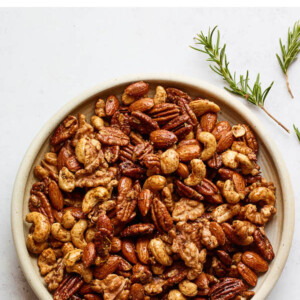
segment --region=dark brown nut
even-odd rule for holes
[[[94,243],[90,241],[84,249],[82,256],[82,261],[84,268],[88,268],[89,267],[94,263],[96,256],[96,248]]]
[[[116,128],[110,127],[103,127],[99,132],[97,135],[97,137],[102,144],[113,146],[125,146],[129,144],[129,137],[126,135],[120,130]]]
[[[120,146],[105,146],[104,148],[103,146],[103,151],[104,157],[107,162],[107,163],[112,164],[116,162],[118,160],[120,152]]]
[[[136,101],[132,103],[129,107],[129,111],[134,112],[132,111],[137,111],[144,112],[150,110],[154,105],[154,100],[150,98],[143,98],[141,99]]]
[[[243,281],[235,278],[231,278],[227,277],[221,280],[221,281],[217,283],[212,286],[208,295],[209,295],[211,300],[218,300],[222,299],[223,300],[227,300],[231,299],[235,296],[246,290],[247,288]]]
[[[76,118],[76,117],[70,115],[61,123],[55,131],[51,138],[51,140],[50,142],[52,146],[55,146],[62,143],[63,142],[73,136],[78,128],[78,122]]]
[[[194,189],[193,188],[188,186],[184,184],[179,180],[175,180],[175,185],[176,183],[177,190],[180,196],[189,198],[194,199],[199,201],[203,201],[204,199],[205,198]]]
[[[219,245],[223,246],[225,244],[226,240],[225,234],[221,226],[216,222],[210,222],[209,227],[210,232],[211,230],[212,235],[216,237],[217,240]]]
[[[56,182],[55,181],[51,181],[48,188],[49,197],[51,201],[52,206],[59,211],[63,209],[64,202],[62,193],[61,192]]]
[[[142,285],[138,283],[135,283],[131,286],[130,291],[130,296],[132,300],[144,300],[144,296],[145,296],[144,292],[144,288],[143,285]]]
[[[139,223],[141,224],[136,224],[129,226],[119,234],[122,237],[128,237],[133,236],[144,235],[153,233],[153,232],[155,228],[153,224],[147,223]]]
[[[272,245],[267,237],[260,229],[256,229],[253,235],[254,241],[264,259],[271,261],[273,260],[275,256]]]
[[[82,295],[93,293],[93,290],[91,288],[91,284],[83,283],[83,284],[79,290],[78,292],[81,296]]]
[[[182,145],[183,146],[178,145],[178,147],[176,150],[179,155],[179,157],[180,161],[187,162],[200,157],[201,152],[201,148],[199,144],[198,142],[198,144]]]
[[[139,238],[136,244],[136,250],[138,258],[140,261],[142,263],[146,265],[149,263],[150,257],[148,249],[148,246],[150,241],[148,238],[142,237],[140,238]]]
[[[188,133],[192,131],[193,127],[190,123],[190,120],[189,115],[185,114],[184,115],[180,115],[177,117],[173,119],[162,127],[162,129],[174,132],[175,135],[180,139],[184,138]]]
[[[84,297],[85,300],[102,300],[102,297],[98,295],[94,294],[85,294]],[[73,298],[72,300],[74,300]]]
[[[146,173],[146,170],[138,165],[135,164],[129,161],[125,161],[119,165],[120,173],[124,176],[126,176],[132,178],[139,179],[143,178],[145,173]]]
[[[244,124],[241,126],[243,126],[246,132],[243,138],[248,147],[249,147],[256,153],[258,152],[259,148],[259,147],[258,143],[254,134],[248,125]]]
[[[132,269],[132,265],[126,260],[123,258],[119,256],[118,255],[119,259],[119,263],[118,270],[123,272],[127,272],[131,270]]]
[[[178,89],[174,88],[168,88],[166,89],[167,95],[167,99],[176,104],[179,99],[183,99],[189,102],[192,101],[192,98],[186,93]]]
[[[228,121],[222,121],[218,123],[217,123],[214,129],[213,129],[212,133],[215,137],[217,141],[226,133],[230,131],[231,131],[231,126]]]
[[[233,227],[229,224],[228,223],[224,223],[221,225],[224,232],[225,232],[226,236],[230,242],[237,245],[241,245],[241,241],[242,242],[238,236],[237,236],[235,231]]]
[[[129,124],[131,127],[133,129],[141,133],[142,134],[150,134],[151,132],[159,129],[159,126],[157,122],[155,121],[149,116],[139,111],[135,111],[133,112],[132,112],[130,117],[129,120]]]
[[[208,166],[211,168],[215,169],[219,169],[222,165],[222,156],[217,153],[215,153],[212,158],[207,161]]]
[[[105,110],[106,116],[113,116],[116,111],[118,110],[119,106],[119,101],[116,96],[112,95],[108,97],[105,104]]]
[[[143,96],[147,94],[149,90],[149,84],[142,81],[138,82],[136,82],[130,85],[125,89],[124,93],[130,96],[135,97],[139,97]]]
[[[94,268],[94,272],[93,273],[95,278],[99,279],[103,279],[108,275],[114,273],[117,269],[119,265],[120,259],[118,256],[110,256],[106,262],[103,265],[97,266]]]
[[[263,273],[267,271],[268,269],[268,264],[261,256],[256,253],[252,251],[247,251],[243,253],[242,258],[242,262],[248,266],[250,268],[256,272]]]
[[[189,104],[190,107],[193,111],[197,117],[202,115],[208,112],[211,112],[216,113],[220,111],[220,107],[218,105],[211,101],[204,99],[199,99],[197,100],[191,101]]]
[[[154,198],[152,203],[151,212],[152,219],[157,228],[157,230],[161,232],[164,231],[168,232],[173,226],[173,220],[166,207],[164,203],[161,202],[158,198]]]
[[[64,145],[61,149],[58,155],[57,162],[57,168],[59,172],[63,167],[67,167],[71,172],[75,172],[82,168],[81,164],[78,161],[74,152],[73,148],[71,147],[71,143],[70,141],[66,141]]]
[[[147,155],[153,152],[153,146],[148,142],[144,142],[137,145],[133,148],[133,152],[132,159],[134,161],[140,160],[141,161]]]
[[[212,132],[216,124],[217,120],[217,115],[218,114],[209,112],[202,115],[200,121],[201,129],[204,131],[208,132]]]
[[[153,198],[153,193],[148,189],[143,189],[140,193],[138,200],[138,204],[139,210],[142,215],[142,216],[146,216],[151,206]]]
[[[67,300],[78,291],[83,283],[83,280],[81,276],[72,274],[70,275],[69,275],[64,279],[55,292],[53,296],[53,299],[56,300]]]
[[[116,253],[120,251],[121,251],[122,243],[122,242],[119,238],[115,237],[113,237],[111,241],[111,251],[112,253]]]
[[[34,211],[37,211],[48,217],[49,220],[51,224],[54,223],[54,219],[51,206],[46,196],[43,192],[31,191],[32,194],[29,201],[29,207],[35,207]],[[30,206],[31,203],[35,203],[31,205]]]
[[[252,286],[255,287],[257,283],[257,275],[249,268],[244,264],[241,262],[239,262],[237,266],[238,270],[240,274],[247,283]]]
[[[150,140],[154,145],[156,148],[161,149],[165,149],[170,147],[177,142],[178,139],[174,133],[170,131],[161,129],[162,130],[156,130],[151,132],[150,135]]]
[[[179,107],[175,104],[169,103],[159,103],[161,104],[157,104],[149,111],[149,115],[151,115],[152,119],[156,121],[159,125],[161,125],[165,124],[178,116],[179,116],[180,111]]]
[[[218,189],[216,185],[211,181],[206,178],[204,178],[201,182],[200,184],[199,184],[195,187],[199,193],[206,196],[210,195],[214,195],[214,194],[218,193]]]
[[[178,167],[176,171],[177,174],[184,179],[188,177],[190,172],[189,171],[188,167],[186,167],[188,166],[182,163],[179,163]]]
[[[180,110],[183,115],[187,115],[189,119],[188,122],[189,123],[194,127],[196,127],[198,123],[197,117],[196,116],[190,107],[188,101],[184,100],[185,99],[180,99],[178,102],[178,104],[180,108]]]
[[[216,251],[219,258],[221,262],[227,266],[231,266],[232,262],[232,260],[230,256],[226,251],[222,250],[218,250]]]
[[[217,152],[220,153],[226,150],[231,147],[232,144],[234,140],[234,137],[231,131],[227,131],[229,132],[224,133],[220,139],[218,140],[217,145]]]
[[[124,134],[129,135],[131,130],[129,123],[129,115],[125,110],[124,112],[119,110],[117,110],[112,117],[111,121],[111,125],[112,127],[120,129]]]
[[[125,258],[130,262],[134,264],[136,264],[138,262],[136,254],[135,246],[133,242],[132,241],[128,239],[124,239],[122,242],[122,253]]]

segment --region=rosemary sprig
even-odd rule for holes
[[[207,36],[201,31],[195,38],[195,43],[203,46],[203,49],[196,48],[191,46],[192,49],[199,51],[208,55],[209,57],[207,60],[214,63],[214,65],[210,65],[210,67],[214,72],[223,77],[223,80],[227,82],[230,88],[223,87],[228,91],[244,98],[251,103],[259,107],[270,117],[279,125],[288,132],[289,131],[284,125],[268,112],[264,106],[266,98],[273,84],[273,81],[263,92],[262,90],[260,80],[260,74],[258,74],[252,88],[249,84],[249,71],[246,72],[246,76],[240,75],[238,82],[236,78],[236,73],[232,74],[228,68],[229,64],[227,57],[225,53],[226,45],[220,46],[220,33],[218,29],[217,34],[216,42],[214,43],[213,36],[216,30],[217,26],[215,26],[211,31],[209,28]]]
[[[300,143],[300,133],[299,129],[294,125],[296,124],[293,124],[293,127],[296,134],[298,138],[298,139]]]
[[[281,50],[281,54],[282,58],[281,59],[277,53],[276,56],[281,67],[285,75],[287,88],[292,98],[294,98],[294,97],[291,91],[288,78],[288,69],[292,62],[296,60],[297,56],[300,51],[300,24],[298,20],[294,25],[292,31],[289,27],[288,32],[287,46],[283,45],[281,39],[279,39],[280,46]]]

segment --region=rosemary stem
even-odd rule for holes
[[[259,105],[260,108],[271,118],[280,126],[286,131],[289,133],[290,133],[290,130],[286,127],[278,120],[266,110],[266,109],[263,105]]]
[[[294,98],[294,97],[290,88],[288,77],[288,71],[286,71],[286,83],[288,91],[290,94],[292,98],[293,100]]]

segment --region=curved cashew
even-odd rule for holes
[[[38,212],[29,212],[26,217],[26,221],[30,223],[34,223],[34,231],[32,235],[34,240],[39,243],[45,242],[48,238],[50,233],[50,223],[47,217],[44,215]]]
[[[66,269],[67,272],[70,273],[74,272],[80,274],[86,283],[90,283],[92,281],[93,277],[93,273],[90,268],[84,268],[83,263],[78,263],[72,266],[67,266]]]
[[[70,251],[65,255],[63,259],[65,266],[70,267],[74,265],[82,257],[83,251],[82,249],[77,249]]]
[[[70,231],[66,230],[60,223],[53,223],[51,226],[51,235],[57,240],[63,242],[70,242],[71,240],[71,235]]]
[[[66,242],[68,243],[64,243],[63,247],[61,249],[64,257],[65,255],[66,257],[66,254],[74,250],[74,247],[72,243],[70,242]]]
[[[236,151],[228,150],[224,152],[223,152],[221,156],[222,156],[222,161],[225,166],[231,168],[231,169],[235,169],[237,168],[239,163],[238,162],[236,159],[238,153]]]
[[[192,172],[189,176],[189,177],[184,180],[185,185],[194,186],[198,184],[205,178],[206,174],[206,167],[202,160],[198,159],[193,159],[191,162]]]
[[[72,242],[76,248],[82,249],[83,250],[87,244],[87,243],[84,238],[84,233],[88,226],[88,224],[86,220],[85,219],[81,219],[74,225],[71,231],[71,236]]]
[[[69,229],[70,229],[75,225],[76,221],[75,217],[72,214],[70,210],[68,210],[63,214],[62,218],[61,223],[64,228]]]
[[[275,196],[273,191],[268,188],[264,187],[258,187],[251,191],[251,192],[248,197],[249,197],[250,202],[255,203],[259,201],[263,201],[266,204],[274,206],[275,204]]]
[[[108,199],[110,195],[107,189],[103,187],[96,187],[96,188],[89,190],[86,194],[83,200],[82,205],[82,209],[83,213],[88,214],[92,209],[98,202],[103,201],[101,202],[108,200]]]
[[[95,237],[96,229],[95,227],[91,228],[88,228],[85,233],[85,239],[87,243],[91,242],[93,241]]]
[[[215,112],[215,113],[220,111],[220,107],[218,105],[211,101],[204,99],[197,99],[199,100],[194,100],[189,103],[190,108],[191,108],[197,117],[202,115],[207,112]]]
[[[255,166],[246,155],[239,153],[238,153],[236,157],[237,162],[238,161],[241,168],[242,173],[246,175],[252,173],[252,172],[255,168]],[[256,174],[251,174],[254,175]]]
[[[58,178],[59,187],[64,191],[67,192],[72,192],[75,188],[75,175],[71,172],[65,167],[64,167],[60,170]]]
[[[168,297],[167,299],[170,300],[186,300],[186,298],[179,290],[175,289],[173,290],[172,290],[169,292]]]
[[[157,262],[164,266],[170,266],[173,262],[172,258],[171,258],[167,252],[164,242],[160,239],[159,238],[155,238],[150,241],[148,246],[150,250]]]
[[[234,186],[233,181],[229,179],[227,180],[226,180],[223,186],[222,193],[228,203],[232,204],[236,204],[237,203],[241,200],[244,199],[245,195],[241,193],[236,192]]]
[[[143,186],[143,189],[149,189],[154,192],[161,190],[166,186],[167,182],[166,178],[164,176],[158,175],[153,175],[149,177],[148,177]]]
[[[208,132],[204,132],[204,131],[198,135],[198,139],[200,142],[204,144],[204,148],[202,152],[201,153],[201,158],[204,162],[205,161],[209,159],[213,156],[216,151],[217,145],[216,139],[214,135]]]
[[[240,204],[231,205],[229,204],[223,204],[218,206],[213,210],[212,215],[213,220],[214,220],[219,223],[222,223],[227,221],[231,219],[240,212],[241,208]]]
[[[31,253],[38,254],[42,253],[47,247],[48,249],[48,244],[47,242],[37,243],[34,239],[32,234],[29,234],[27,238],[26,243],[28,249]]]

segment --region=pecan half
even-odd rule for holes
[[[179,107],[175,104],[171,103],[159,103],[161,104],[157,104],[149,111],[149,115],[160,125],[161,125],[165,124],[178,116],[179,116],[180,111]]]
[[[76,118],[76,117],[70,115],[61,123],[55,131],[51,138],[51,140],[50,142],[52,146],[55,146],[63,142],[69,138],[73,136],[78,128],[78,122]]]
[[[131,127],[131,128],[136,130],[142,134],[149,134],[153,131],[159,129],[159,127],[158,123],[149,116],[139,111],[134,111],[129,119],[129,123]]]
[[[261,254],[266,260],[271,261],[273,260],[275,256],[272,245],[267,237],[260,229],[256,229],[253,235],[254,241],[258,248]]]
[[[129,115],[125,109],[125,111],[117,110],[112,117],[111,121],[111,125],[112,127],[120,129],[124,134],[129,135],[129,134],[131,130],[129,123]]]
[[[153,232],[155,228],[153,224],[147,223],[138,223],[140,224],[136,224],[129,226],[119,234],[122,237],[128,237],[133,236],[144,235],[153,233]]]
[[[159,199],[155,197],[153,200],[151,209],[151,213],[153,221],[157,228],[157,230],[161,232],[164,231],[168,232],[173,226],[173,220],[168,211],[164,203],[162,203]]]
[[[188,186],[184,184],[179,180],[175,180],[175,182],[177,189],[178,193],[183,197],[185,197],[193,199],[200,201],[204,200],[204,197],[194,189],[193,188]]]
[[[54,296],[54,300],[67,300],[71,297],[79,290],[83,283],[84,282],[81,276],[73,274],[69,275],[68,275],[62,282],[55,292],[53,298]]]
[[[166,89],[167,95],[167,99],[174,103],[178,103],[176,102],[180,99],[184,99],[189,102],[192,101],[192,98],[186,93],[176,88],[168,88]]]
[[[102,144],[113,146],[117,145],[120,146],[125,146],[129,144],[129,137],[120,130],[116,128],[110,127],[102,127],[97,135],[97,137]]]

